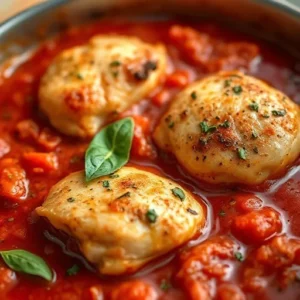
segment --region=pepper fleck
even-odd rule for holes
[[[129,191],[123,194],[117,198],[115,199],[120,199],[126,197],[130,197],[130,192]]]

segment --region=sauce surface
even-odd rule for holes
[[[263,299],[300,299],[300,177],[299,158],[281,179],[266,181],[263,185],[249,188],[245,186],[223,187],[200,183],[186,174],[173,157],[158,150],[153,143],[151,136],[153,129],[174,95],[189,83],[222,69],[234,69],[238,57],[246,52],[250,56],[256,46],[259,50],[259,56],[246,68],[246,72],[269,83],[289,96],[295,102],[300,103],[300,63],[286,53],[269,44],[211,23],[172,21],[148,22],[124,22],[113,20],[106,20],[72,29],[44,43],[9,76],[3,76],[0,80],[0,186],[0,251],[18,248],[25,249],[43,257],[55,272],[55,282],[48,283],[41,279],[11,271],[4,263],[0,262],[0,299],[102,299],[101,294],[110,299],[137,299],[204,299],[208,287],[217,299],[242,299],[256,297]],[[130,163],[162,174],[181,184],[190,191],[204,199],[207,213],[207,223],[201,234],[182,248],[168,254],[134,274],[120,278],[104,278],[87,269],[81,261],[64,253],[56,238],[52,234],[51,227],[34,212],[35,208],[42,204],[50,188],[63,177],[84,167],[84,154],[89,142],[64,136],[51,127],[46,117],[39,112],[37,93],[40,79],[53,58],[62,50],[85,43],[92,35],[113,33],[137,36],[148,43],[161,42],[166,45],[169,57],[167,78],[149,97],[116,118],[132,115],[136,124]],[[170,37],[170,28],[175,25],[188,26],[209,37],[207,43],[214,49],[220,48],[229,43],[247,43],[240,50],[233,46],[236,58],[224,62],[224,50],[215,51],[214,56],[203,65],[192,53],[193,48],[174,43]],[[80,267],[79,272],[71,277],[66,272],[75,264]],[[196,268],[194,277],[186,274],[196,264],[201,264],[201,268]],[[33,156],[27,153],[39,153]]]

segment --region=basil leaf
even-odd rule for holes
[[[104,128],[94,137],[87,150],[85,156],[85,169],[86,181],[89,181],[98,177],[111,174],[120,168],[128,162],[133,137],[134,121],[130,118],[126,118],[111,124]]]
[[[53,275],[51,270],[44,260],[40,257],[27,251],[19,249],[15,249],[17,250],[1,251],[0,254],[4,261],[11,269],[16,271],[21,272],[28,274],[39,276],[49,281],[53,280],[52,279]]]

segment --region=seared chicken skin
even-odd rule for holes
[[[134,37],[111,35],[99,35],[91,39],[87,44],[69,49],[64,51],[55,58],[42,78],[39,91],[39,104],[42,111],[48,116],[51,123],[55,128],[67,135],[85,137],[94,135],[101,125],[143,98],[153,90],[164,76],[166,67],[166,52],[164,46],[160,44],[154,45],[148,44]]]
[[[279,175],[300,155],[300,111],[299,106],[282,93],[259,80],[238,72],[221,72],[217,74],[196,82],[178,94],[156,128],[154,134],[154,138],[158,146],[164,150],[173,153],[182,166],[193,176],[204,181],[214,183],[241,183],[249,185],[254,185]]]
[[[83,172],[72,173],[53,187],[42,207],[37,208],[37,213],[41,216],[46,217],[54,227],[65,232],[76,239],[83,254],[87,260],[97,266],[100,273],[105,274],[116,275],[134,271],[149,261],[183,244],[193,237],[201,228],[206,220],[202,207],[190,193],[172,181],[149,172],[132,167],[124,167],[112,175],[101,177],[86,184]]]

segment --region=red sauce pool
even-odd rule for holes
[[[268,182],[259,187],[212,187],[194,180],[185,173],[172,157],[158,151],[151,139],[151,132],[166,108],[173,95],[182,89],[188,73],[190,82],[203,77],[210,73],[189,62],[169,40],[169,29],[174,24],[192,27],[201,33],[205,33],[214,40],[214,47],[219,43],[240,42],[250,43],[259,47],[259,59],[255,61],[247,73],[264,80],[285,93],[295,101],[300,103],[300,62],[275,46],[246,35],[234,32],[213,23],[174,21],[144,22],[124,22],[113,20],[107,20],[72,29],[44,43],[9,76],[2,78],[0,82],[0,139],[5,141],[10,147],[10,151],[1,157],[0,162],[9,158],[16,159],[11,163],[22,166],[22,157],[25,152],[34,151],[48,152],[41,141],[22,139],[16,132],[17,125],[23,120],[33,120],[41,130],[47,128],[54,139],[61,138],[59,145],[53,150],[58,156],[59,170],[48,174],[27,173],[29,188],[26,199],[17,203],[13,203],[1,194],[0,211],[0,250],[20,248],[34,252],[44,258],[55,272],[55,282],[49,283],[35,277],[10,272],[2,262],[0,267],[0,299],[99,299],[102,294],[109,299],[122,299],[121,295],[126,294],[128,299],[155,299],[147,291],[141,292],[139,298],[134,298],[132,291],[139,288],[136,279],[149,283],[160,299],[199,299],[199,289],[208,284],[218,299],[243,299],[247,298],[276,299],[299,299],[300,295],[300,268],[297,247],[293,248],[287,240],[281,245],[286,256],[294,256],[290,264],[279,264],[273,271],[272,255],[259,264],[255,252],[260,248],[266,250],[272,239],[286,235],[300,240],[300,176],[299,159],[283,178]],[[43,202],[51,186],[71,172],[82,169],[84,164],[83,155],[89,141],[82,141],[64,136],[52,128],[45,117],[39,113],[37,103],[37,91],[40,78],[53,58],[62,50],[86,42],[93,34],[114,33],[137,36],[148,42],[162,42],[167,46],[169,57],[169,74],[178,74],[168,79],[169,84],[162,84],[148,97],[124,114],[134,116],[137,124],[143,128],[142,134],[135,136],[130,162],[138,165],[142,168],[155,168],[166,176],[173,179],[204,199],[207,210],[207,224],[200,237],[184,246],[187,249],[202,242],[206,243],[198,256],[202,259],[203,252],[208,251],[212,262],[216,256],[220,264],[213,266],[219,270],[226,270],[226,275],[223,279],[214,270],[201,281],[200,287],[193,281],[183,280],[178,273],[183,267],[179,258],[182,248],[147,266],[131,277],[113,278],[102,278],[86,269],[77,259],[67,256],[60,247],[47,239],[44,234],[49,228],[47,224],[36,216],[33,210]],[[259,222],[244,229],[244,234],[237,222],[248,218],[256,220],[258,214],[267,214],[270,207],[279,213],[282,225],[272,237],[262,241],[250,229],[254,226],[262,226]],[[222,250],[217,236],[226,236],[236,246],[233,258],[225,255],[225,245]],[[256,276],[265,280],[266,287],[246,286]],[[66,276],[66,270],[75,264],[80,265],[80,271],[75,276]],[[207,250],[213,242],[217,244],[216,249],[211,252]],[[120,286],[125,282],[129,282],[128,289]],[[273,250],[281,253],[276,243]],[[246,268],[249,272],[245,280]],[[255,195],[263,201],[256,200]]]

